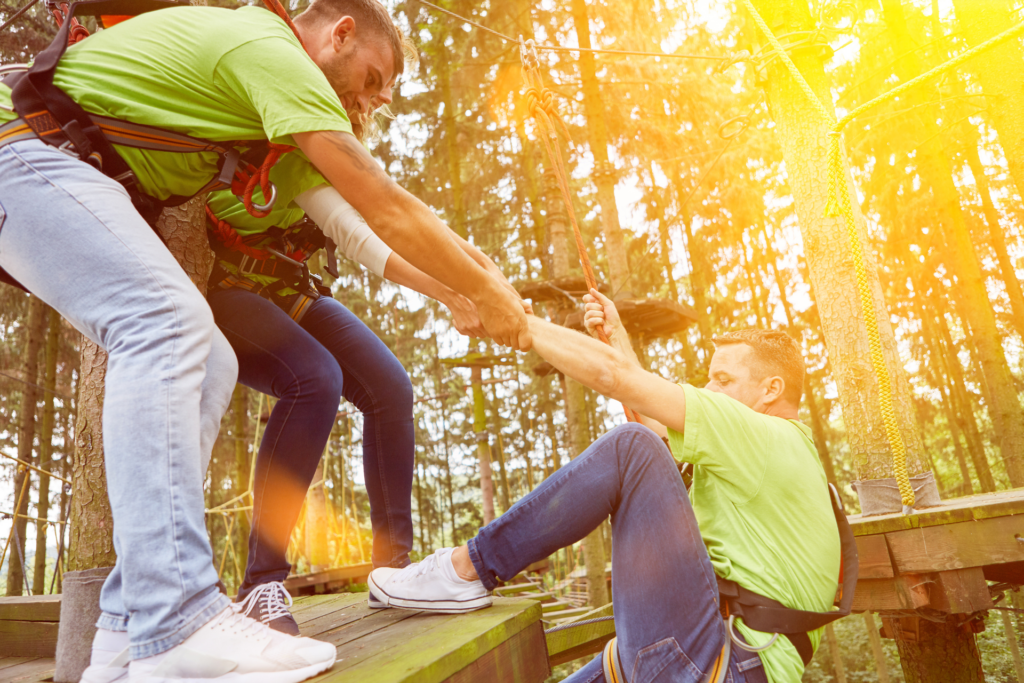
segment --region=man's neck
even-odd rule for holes
[[[799,420],[799,413],[798,408],[786,403],[780,403],[767,406],[763,413],[763,414],[789,420]]]

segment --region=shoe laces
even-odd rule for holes
[[[442,554],[446,549],[440,549],[418,563],[413,564],[405,568],[394,577],[397,582],[405,582],[441,570]]]
[[[259,604],[259,613],[252,616],[265,624],[275,619],[290,616],[289,607],[293,604],[293,600],[282,582],[276,581],[262,584],[250,592],[242,602],[236,604],[237,610],[247,617]]]
[[[226,609],[219,613],[209,624],[210,628],[250,638],[265,635],[270,629],[258,620],[245,616],[241,610],[241,605],[233,604]]]

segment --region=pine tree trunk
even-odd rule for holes
[[[451,185],[452,199],[452,218],[450,224],[455,232],[464,238],[468,238],[468,233],[465,222],[464,203],[464,195],[461,177],[461,158],[457,138],[458,134],[455,113],[455,101],[452,96],[450,76],[450,66],[443,55],[437,63],[437,74],[444,108],[442,120],[448,160],[449,181]]]
[[[629,276],[629,264],[614,193],[616,172],[608,157],[608,135],[604,107],[601,96],[593,53],[583,52],[577,57],[583,86],[583,98],[590,149],[594,159],[594,181],[596,185],[612,291],[617,293],[626,283]],[[571,7],[574,26],[580,48],[591,49],[591,39],[586,0],[572,0]]]
[[[487,431],[485,403],[482,386],[482,369],[478,366],[472,366],[471,371],[471,380],[474,404],[474,421],[473,426],[476,437],[484,520],[485,526],[495,519],[493,478],[491,463],[489,439]]]
[[[972,69],[981,85],[987,101],[986,116],[997,130],[1000,144],[1003,148],[1009,170],[1020,195],[1024,197],[1024,91],[1019,87],[1024,80],[1024,55],[1019,38],[1010,40],[975,57],[966,64],[967,68]],[[954,0],[953,4],[961,31],[970,46],[974,47],[1019,22],[1011,0]]]
[[[32,463],[33,443],[36,432],[36,412],[39,393],[37,386],[39,352],[46,334],[47,308],[43,301],[31,294],[25,328],[23,352],[24,381],[19,413],[17,456],[22,462]],[[8,568],[6,592],[8,596],[23,596],[26,580],[26,539],[31,483],[30,470],[20,464],[14,480],[14,520],[12,528],[13,534],[8,552]]]
[[[858,476],[864,480],[892,476],[892,458],[881,414],[877,381],[872,367],[864,318],[858,302],[857,281],[841,218],[823,217],[828,193],[826,178],[829,121],[824,121],[779,60],[775,60],[770,68],[767,88],[800,224],[809,271],[829,357],[837,387]],[[877,314],[885,364],[892,381],[897,422],[907,448],[909,473],[914,474],[923,470],[923,449],[916,429],[911,392],[897,350],[871,251],[865,248],[865,260],[873,304]],[[755,0],[756,6],[776,33],[815,29],[806,4],[792,0]],[[790,56],[827,109],[832,110],[831,86],[819,55],[810,51],[794,51]],[[852,203],[861,244],[867,245],[862,215],[856,202]],[[850,196],[856,197],[845,158],[843,181],[851,185]]]
[[[983,683],[985,679],[975,635],[963,626],[957,624],[951,616],[945,622],[934,622],[916,617],[918,632],[909,634],[900,627],[893,628],[906,683]]]
[[[57,312],[47,306],[48,329],[45,350],[43,407],[40,431],[39,460],[38,466],[42,470],[49,472],[51,464],[55,412],[53,399],[56,386],[56,370],[61,318]],[[38,596],[46,592],[46,560],[49,523],[37,521],[36,536],[36,546],[33,575],[33,594]],[[40,519],[49,519],[50,505],[49,489],[50,481],[50,474],[40,474],[36,516]]]
[[[916,111],[922,137],[928,141],[918,147],[915,159],[922,182],[930,188],[937,207],[945,243],[942,260],[955,273],[957,284],[950,293],[957,298],[958,309],[969,323],[974,336],[973,341],[979,353],[978,360],[990,390],[989,411],[995,430],[995,440],[998,445],[1013,487],[1024,486],[1024,457],[1019,452],[1019,445],[1024,443],[1024,414],[1012,375],[1004,353],[993,309],[985,287],[985,279],[960,206],[960,196],[953,180],[953,172],[942,144],[942,137],[929,107],[919,107]],[[883,12],[894,49],[913,43],[906,25],[900,0],[882,0]],[[915,52],[902,54],[896,63],[896,70],[904,83],[923,72],[923,67]],[[924,105],[932,92],[931,88],[918,88],[905,94],[908,105]],[[942,239],[935,246],[942,248]]]
[[[313,476],[313,485],[309,490],[306,497],[305,536],[305,548],[311,572],[316,572],[327,568],[330,563],[328,547],[328,528],[325,491],[324,486],[324,465],[322,457]],[[231,538],[225,541],[230,542]]]
[[[108,499],[104,466],[102,427],[102,410],[107,354],[89,340],[83,339],[80,352],[81,363],[75,432],[75,453],[72,470],[73,495],[69,519],[68,570],[74,571],[115,565],[116,557],[113,545],[113,521]],[[200,196],[182,205],[164,210],[157,224],[158,230],[165,240],[169,249],[195,284],[204,293],[214,258],[205,233],[205,196]]]

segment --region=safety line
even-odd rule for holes
[[[14,461],[25,467],[63,482],[66,484],[71,485],[70,481],[54,473],[43,470],[16,457],[0,451],[0,457],[4,457]]]
[[[638,51],[602,49],[556,46],[543,44],[535,44],[534,47],[539,50],[558,52],[574,52],[598,54],[608,54],[628,56],[660,57],[669,58],[719,61],[729,61],[732,57],[708,55],[699,55],[672,53],[657,53]],[[518,40],[436,5],[426,0],[417,0],[422,4],[442,13],[474,26],[495,36],[506,42],[513,44],[518,44]]]
[[[0,371],[0,376],[8,378],[26,385],[32,386],[61,399],[65,401],[69,401],[73,400],[72,397],[68,396],[45,387],[10,374]]]

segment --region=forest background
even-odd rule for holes
[[[615,298],[665,299],[693,307],[694,324],[669,338],[635,340],[648,367],[673,381],[704,385],[714,334],[751,325],[787,330],[803,347],[809,370],[801,417],[811,426],[824,467],[855,513],[857,461],[849,445],[820,321],[815,297],[766,84],[774,56],[741,6],[725,0],[575,0],[564,2],[440,0],[441,6],[511,37],[525,36],[547,46],[579,46],[581,23],[595,48],[698,56],[692,59],[599,54],[587,60],[574,51],[538,50],[543,76],[575,144],[564,146],[577,215],[599,277]],[[985,78],[969,65],[859,118],[846,129],[845,143],[903,367],[911,382],[916,426],[943,498],[1008,488],[1012,483],[990,414],[991,390],[981,369],[991,348],[975,342],[952,264],[958,256],[941,236],[942,213],[955,204],[966,225],[1016,393],[1023,379],[1024,299],[1019,282],[1023,207],[998,118],[999,96],[985,96]],[[371,150],[397,180],[490,256],[516,286],[562,275],[554,254],[576,252],[571,237],[550,228],[565,216],[525,100],[519,46],[412,0],[389,4],[418,47],[421,65],[399,83],[384,135]],[[414,500],[417,554],[464,541],[484,522],[470,370],[442,361],[474,353],[501,355],[504,349],[456,334],[443,308],[345,261],[334,294],[389,344],[412,377],[416,398],[417,461]],[[777,29],[795,49],[816,51],[823,57],[839,115],[967,48],[973,0],[858,0],[809,3],[812,30]],[[0,450],[67,480],[76,448],[91,447],[76,430],[80,335],[42,304],[12,287],[0,287]],[[541,360],[531,353],[481,372],[498,515],[576,454],[559,377],[534,372]],[[16,462],[0,459],[0,541],[11,548],[0,579],[9,584],[11,563],[24,564],[7,593],[60,591],[57,557],[69,540],[61,531],[71,487],[35,471],[19,479]],[[320,471],[330,525],[329,565],[368,560],[369,512],[360,469],[360,414],[344,403]],[[207,485],[208,508],[230,508],[249,484],[252,456],[272,400],[239,386],[215,447]],[[228,589],[236,587],[245,561],[246,510],[207,516],[217,561]],[[26,61],[48,43],[54,27],[39,4],[0,34],[0,65]],[[587,391],[582,426],[590,441],[625,419],[619,405]],[[1012,670],[1007,655],[997,646],[984,648],[988,675]],[[862,624],[837,629],[852,655],[867,647]],[[921,161],[937,142],[948,165],[943,183]],[[293,549],[297,572],[313,567],[300,524]],[[33,518],[13,540],[8,520],[18,500]],[[1000,78],[1021,88],[1024,63],[1000,63]],[[1020,22],[1021,8],[1009,0],[977,2]],[[563,578],[584,561],[577,547],[559,555]],[[837,672],[816,660],[805,679],[826,680]],[[874,680],[872,666],[851,665],[854,680]],[[563,302],[537,306],[539,315],[564,316]],[[23,4],[0,0],[0,23]],[[607,236],[616,219],[622,244]]]

